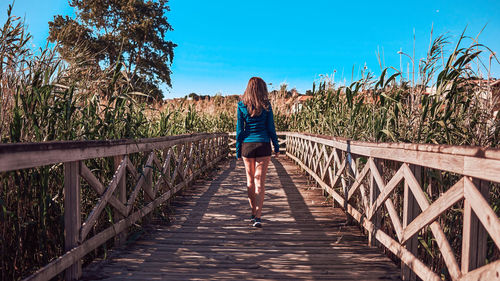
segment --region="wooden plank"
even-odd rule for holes
[[[378,159],[374,159],[370,157],[366,165],[370,167],[370,176],[369,199],[369,206],[367,209],[373,208],[373,205],[376,204],[376,200],[379,196],[380,192],[375,179],[373,175],[372,169],[376,169],[376,173],[380,173],[380,164]],[[375,230],[379,229],[381,224],[381,217],[379,213],[375,211],[370,220],[373,224]],[[378,246],[379,244],[375,237],[375,231],[368,231],[368,246]],[[373,164],[369,163],[373,162]]]
[[[147,168],[153,166],[153,155],[149,154],[145,164],[140,175],[135,177],[136,183],[132,192],[132,193],[127,201],[127,213],[130,212],[137,197],[140,191],[144,186],[146,182],[148,177],[151,177],[153,172],[152,168]],[[128,171],[133,170],[137,172],[135,167],[129,168],[132,164],[129,158],[128,160],[127,169]],[[153,198],[152,190],[144,189],[149,198]]]
[[[387,198],[390,193],[400,181],[402,178],[402,174],[398,175],[405,165],[404,162],[399,171],[393,177],[390,181],[391,185],[388,189],[383,180],[378,170],[375,166],[373,159],[369,159],[369,164],[371,168],[372,173],[377,183],[377,187],[379,188],[380,194],[377,199],[375,205],[369,210],[367,216],[369,220],[380,206],[379,203],[384,203],[385,205],[394,228],[399,240],[401,240],[402,231],[402,227],[400,219],[398,214],[391,199]],[[387,189],[387,192],[383,192]]]
[[[155,200],[155,196],[153,193],[153,175],[154,171],[153,166],[154,151],[152,151],[149,155],[145,165],[143,166],[143,170],[145,174],[145,181],[143,185],[144,197],[145,203],[148,204],[151,202]],[[149,224],[153,218],[152,214],[149,214],[143,217],[143,223],[145,224]]]
[[[451,277],[455,280],[461,276],[461,272],[455,257],[455,255],[440,225],[436,220],[429,226],[435,238],[437,244],[439,248],[444,261],[447,267]],[[421,209],[425,211],[430,205],[427,198],[424,193],[417,180],[407,165],[403,164],[405,172],[405,179],[415,198]]]
[[[92,251],[110,239],[124,232],[130,226],[149,213],[160,204],[161,204],[167,200],[184,185],[180,183],[172,190],[166,192],[140,210],[133,213],[128,217],[121,220],[97,234],[88,239],[76,248],[73,248],[37,271],[32,275],[24,279],[26,281],[37,280],[49,280],[69,267],[75,262],[79,260],[91,251]],[[219,161],[221,160],[224,155],[218,157],[191,176],[188,180],[191,181],[202,172],[211,167]]]
[[[96,192],[100,195],[102,195],[106,189],[105,188],[102,184],[93,174],[83,162],[81,162],[80,165],[80,174]],[[117,211],[121,213],[121,215],[126,216],[128,214],[126,206],[115,197],[111,196],[108,201],[108,203],[112,205]]]
[[[336,186],[339,180],[340,179],[343,186],[347,185],[346,184],[342,176],[342,175],[345,171],[345,170],[347,163],[345,159],[342,162],[341,166],[337,169],[335,176],[331,181],[331,185],[330,185],[332,188]]]
[[[391,149],[399,149],[428,152],[436,152],[453,155],[464,156],[473,156],[484,155],[485,158],[500,159],[500,149],[496,148],[489,148],[469,146],[440,145],[432,144],[399,143],[381,143],[375,142],[355,141],[343,138],[305,133],[288,132],[288,136],[297,137],[301,139],[310,139],[322,143],[326,143],[331,146],[338,147],[346,151],[347,143],[348,141],[352,147],[382,148]]]
[[[122,174],[116,179],[117,183],[116,190],[116,197],[122,204],[126,204],[127,200],[126,179],[126,169],[124,169]],[[127,159],[126,161],[127,155],[120,155],[118,156],[114,156],[114,168],[118,171],[122,165],[126,166]],[[126,234],[126,230],[115,237],[115,246],[123,245],[126,241],[127,233]],[[127,217],[115,211],[114,214],[114,220],[119,221],[125,217]]]
[[[316,180],[320,185],[323,188],[331,195],[334,200],[338,202],[341,206],[344,206],[344,201],[343,197],[339,194],[331,187],[322,180],[317,175],[312,172],[312,170],[296,157],[294,155],[287,153],[287,156],[291,158],[293,160],[300,166]]]
[[[421,229],[431,223],[445,211],[452,206],[457,202],[464,198],[464,182],[463,178],[452,187],[443,194],[431,205],[420,214],[410,223],[405,226],[401,242],[405,243]]]
[[[495,213],[491,208],[486,200],[468,177],[464,177],[464,194],[466,199],[469,203],[472,209],[498,248],[500,248],[500,220]]]
[[[126,166],[127,170],[136,182],[138,180],[139,176],[139,175],[135,166],[132,162],[128,156],[127,159],[127,164]]]
[[[64,213],[65,251],[69,251],[78,246],[79,244],[79,236],[81,224],[81,218],[80,214],[81,210],[81,198],[80,175],[79,168],[80,164],[79,160],[74,162],[70,162],[64,163]],[[80,278],[81,274],[81,266],[82,264],[80,259],[76,259],[69,263],[65,275],[65,280],[76,280]]]
[[[469,176],[495,182],[499,182],[500,166],[500,149],[495,149],[437,145],[395,144],[373,143],[353,141],[349,141],[349,146],[351,153],[364,156],[370,156],[375,158],[379,158],[442,170]],[[318,137],[302,134],[290,133],[304,140],[312,141],[327,145],[347,152],[348,145],[346,140],[341,141],[323,137]],[[493,159],[487,159],[478,156],[485,156],[488,155]]]
[[[375,232],[375,237],[388,249],[393,253],[398,256],[401,260],[403,262],[414,272],[423,280],[431,280],[440,281],[441,279],[438,275],[431,270],[410,252],[406,248],[401,246],[398,242],[394,240],[380,229]]]
[[[410,252],[400,245],[399,242],[393,239],[383,231],[379,229],[376,230],[372,222],[368,220],[364,220],[361,214],[349,204],[348,209],[349,213],[367,230],[374,233],[375,238],[384,246],[395,255],[423,280],[441,280],[438,275],[429,268],[421,261]]]
[[[486,261],[487,247],[487,232],[486,230],[479,221],[476,215],[472,210],[469,202],[465,199],[464,206],[464,219],[463,228],[462,251],[462,264],[461,269],[463,274],[480,267],[484,265]],[[484,198],[488,201],[489,195],[489,186],[488,182],[474,179],[473,184],[477,187]]]
[[[224,133],[210,134],[202,133],[197,134],[173,136],[147,139],[131,140],[88,141],[65,141],[34,143],[0,144],[0,172],[11,171],[60,163],[97,158],[102,158],[129,154],[160,149],[185,142],[191,142],[213,136],[224,135]]]
[[[348,193],[347,200],[349,200],[360,185],[362,185],[362,181],[365,177],[370,169],[370,164],[369,166],[368,164],[364,166],[363,170],[359,173],[355,179],[355,181],[351,188],[350,188]]]
[[[480,280],[495,281],[499,281],[500,279],[500,260],[496,260],[486,265],[467,273],[459,278],[459,281],[473,281]]]
[[[464,200],[463,221],[462,243],[461,264],[461,271],[463,275],[469,272],[473,266],[477,263],[476,259],[477,255],[475,255],[475,249],[470,246],[476,244],[472,241],[477,234],[478,233],[470,233],[477,229],[478,220],[473,220],[472,218],[473,212],[469,200]]]
[[[101,213],[104,209],[109,199],[113,194],[115,190],[119,185],[124,177],[125,172],[128,161],[127,160],[128,156],[125,156],[119,165],[108,187],[104,192],[93,209],[88,216],[86,221],[82,225],[80,233],[79,241],[84,241],[86,237],[90,231],[97,221]],[[122,217],[125,217],[120,213],[118,214]]]
[[[358,280],[366,272],[370,272],[370,278],[385,279],[397,279],[399,275],[397,268],[389,259],[382,254],[361,244],[364,239],[358,228],[345,225],[345,214],[338,209],[331,209],[328,204],[317,204],[325,200],[319,189],[309,189],[302,175],[296,174],[294,166],[283,157],[271,163],[268,176],[279,180],[267,182],[266,193],[274,199],[265,202],[263,229],[253,229],[247,221],[243,221],[241,212],[248,204],[242,195],[246,188],[244,184],[233,184],[245,177],[242,162],[233,160],[229,165],[229,169],[222,169],[214,181],[200,182],[175,197],[175,213],[171,216],[172,226],[155,225],[153,229],[148,229],[145,239],[126,249],[117,251],[107,258],[110,263],[103,263],[103,267],[90,268],[88,279],[129,278],[148,280],[154,277],[173,280],[182,279],[183,274],[193,279],[209,280],[214,279],[234,279],[236,271],[243,274],[235,279],[247,279],[250,275],[257,279],[264,279],[305,280],[320,278],[330,280]],[[305,215],[308,219],[307,228],[299,219]],[[323,216],[326,211],[332,215],[328,218]],[[312,199],[317,207],[311,208]],[[317,212],[322,207],[324,212]],[[274,213],[274,208],[280,211]],[[111,276],[106,274],[117,273]]]
[[[418,204],[410,189],[405,178],[403,201],[403,230],[416,218],[420,211]],[[405,247],[408,251],[415,255],[419,254],[418,253],[418,238],[409,232],[404,231],[402,237],[401,242]],[[403,280],[416,280],[416,275],[406,264],[402,263],[401,266],[401,276]],[[410,169],[412,173],[415,177],[421,186],[422,181],[421,174],[422,170],[420,166],[411,165]],[[405,238],[405,233],[407,233],[407,237]]]

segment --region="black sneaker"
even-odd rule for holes
[[[253,223],[253,227],[256,227],[261,228],[262,226],[261,219],[259,218],[255,218],[255,222]]]
[[[252,215],[250,220],[252,224],[255,222],[255,215]]]

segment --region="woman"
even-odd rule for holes
[[[236,158],[242,157],[244,162],[246,172],[248,197],[252,212],[251,221],[254,227],[262,227],[261,216],[265,190],[265,179],[272,152],[270,142],[271,139],[274,147],[275,156],[279,155],[279,146],[274,123],[273,114],[269,100],[266,83],[260,78],[256,77],[252,77],[249,81],[242,99],[238,104],[237,113],[236,142]]]

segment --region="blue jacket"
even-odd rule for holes
[[[241,146],[243,142],[268,142],[272,140],[275,152],[279,152],[279,146],[274,123],[272,108],[269,105],[269,111],[263,110],[259,116],[251,117],[242,101],[239,101],[237,111],[236,141],[236,157],[241,158]]]

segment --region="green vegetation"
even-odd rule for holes
[[[494,114],[493,107],[500,96],[492,97],[492,89],[486,86],[479,87],[476,82],[481,79],[468,66],[479,59],[478,55],[488,49],[484,46],[474,43],[467,47],[461,47],[466,37],[462,35],[443,66],[439,66],[439,59],[445,55],[440,51],[446,48],[446,40],[441,36],[434,40],[426,59],[421,61],[417,86],[411,87],[410,82],[402,80],[401,73],[391,68],[384,69],[378,80],[366,79],[355,82],[348,86],[335,89],[326,87],[325,80],[314,93],[314,98],[305,102],[303,109],[298,114],[290,115],[288,129],[361,140],[381,142],[403,142],[485,146],[494,147],[499,145],[500,116]],[[435,89],[433,93],[425,93],[428,89]],[[374,77],[368,73],[364,77]]]
[[[26,31],[21,19],[12,15],[10,9],[0,34],[0,138],[3,143],[63,140],[88,140],[153,137],[205,131],[227,131],[235,124],[227,115],[221,114],[213,118],[195,111],[193,107],[159,110],[161,103],[147,104],[142,94],[137,92],[120,55],[116,62],[96,73],[84,64],[64,64],[54,50],[48,48],[37,51],[31,50],[28,46],[31,37]],[[0,280],[19,280],[63,253],[63,172],[61,164],[0,174]],[[95,159],[85,163],[105,185],[114,173],[112,159]],[[90,187],[83,185],[82,211],[88,214],[98,200]],[[110,225],[112,210],[108,209],[105,217],[101,217],[96,231]],[[106,254],[105,245],[87,258],[87,262],[97,255]],[[143,162],[144,155],[138,153],[132,160],[137,165]]]
[[[173,29],[167,21],[166,12],[170,11],[166,0],[143,0],[137,1],[107,0],[90,1],[84,0],[72,0],[68,2],[75,10],[75,18],[64,17],[59,15],[55,16],[53,21],[49,22],[50,32],[48,40],[58,43],[57,50],[64,60],[73,66],[85,67],[90,75],[100,75],[102,66],[108,67],[120,63],[126,69],[128,82],[134,90],[142,93],[152,99],[161,100],[163,95],[160,89],[160,82],[171,86],[170,67],[173,60],[175,44],[165,39],[167,33]],[[76,80],[81,79],[81,72],[73,72],[69,78]]]
[[[468,47],[462,47],[468,38],[462,35],[443,64],[439,67],[439,60],[445,56],[441,50],[446,49],[446,39],[441,36],[435,39],[429,50],[427,58],[421,61],[417,83],[403,80],[400,73],[392,68],[385,68],[378,80],[373,80],[370,73],[364,73],[365,78],[346,87],[334,88],[330,80],[321,83],[318,90],[313,90],[314,97],[305,102],[301,111],[296,114],[284,116],[281,129],[376,142],[432,143],[436,144],[469,145],[488,147],[498,147],[500,140],[500,117],[494,109],[500,102],[500,88],[491,88],[489,81],[482,84],[479,76],[469,65],[473,63],[480,64],[479,55],[484,52],[490,54],[490,58],[498,62],[488,48],[473,41]],[[449,280],[450,276],[439,252],[439,248],[430,230],[426,229],[418,234],[419,245],[418,256],[444,279]],[[462,228],[455,225],[463,220],[463,203],[458,203],[438,219],[456,255],[456,260],[460,262]],[[460,175],[426,168],[422,173],[424,191],[429,199],[433,201],[460,179]],[[494,211],[500,216],[500,184],[491,184],[489,190],[489,201]],[[488,237],[487,256],[486,263],[500,259],[500,253],[492,240]],[[383,175],[387,180],[396,172],[400,164],[389,161],[381,161],[385,171]],[[402,215],[402,188],[398,188],[391,197],[398,211]],[[387,234],[395,233],[387,214],[383,212],[384,221],[382,228]],[[354,198],[354,204],[362,210],[361,198]],[[357,163],[360,168],[366,163]],[[338,192],[344,192],[339,187]],[[425,92],[431,89],[435,91]]]
[[[62,61],[54,49],[47,48],[35,52],[27,47],[30,39],[21,20],[13,16],[9,8],[8,18],[1,30],[0,51],[0,138],[2,143],[62,140],[88,140],[153,137],[195,132],[234,131],[237,99],[218,96],[194,102],[185,100],[147,103],[140,83],[170,82],[168,67],[162,74],[145,70],[150,65],[137,63],[135,59],[148,53],[134,48],[137,38],[127,37],[128,44],[112,42],[114,53],[96,57],[88,56],[94,46],[84,46],[78,50],[70,48],[72,40],[61,35],[73,33],[72,29],[65,30],[70,22],[75,29],[87,30],[72,19],[56,18],[52,24],[51,39],[61,43],[59,51],[69,64]],[[441,52],[448,43],[443,36],[434,39],[426,58],[420,62],[416,81],[405,81],[400,73],[393,68],[384,69],[377,81],[372,74],[364,73],[363,79],[345,87],[336,88],[333,81],[325,81],[311,91],[313,98],[304,102],[302,110],[292,115],[286,98],[272,98],[277,130],[300,131],[369,141],[431,143],[498,147],[500,139],[500,116],[494,114],[493,107],[498,101],[491,88],[481,86],[476,83],[478,76],[468,65],[478,62],[479,54],[490,51],[473,40],[469,46],[463,47],[466,37],[462,35],[449,56]],[[0,230],[1,234],[0,275],[2,280],[18,280],[62,253],[63,238],[62,165],[55,165],[33,169],[0,174]],[[86,162],[104,182],[110,179],[114,171],[111,158]],[[434,186],[446,186],[455,180],[454,176],[431,170]],[[420,239],[424,257],[435,255],[436,251],[430,235],[422,235]],[[82,211],[88,213],[96,201],[95,195],[84,186]],[[490,199],[496,211],[500,212],[500,193],[496,185],[491,193]],[[83,1],[72,1],[80,10],[81,14],[93,19],[95,8],[80,6]],[[461,206],[457,206],[455,213],[448,214],[442,222],[452,222],[460,218]],[[449,237],[458,237],[461,230],[448,227],[444,230]],[[164,51],[165,61],[171,62],[173,43],[164,42],[171,49]],[[102,228],[110,224],[112,220],[111,214],[99,223]],[[87,259],[107,253],[104,246]],[[488,256],[497,259],[500,253],[490,252]],[[426,93],[426,88],[436,88],[432,93]],[[137,155],[134,163],[140,162],[142,155]],[[438,260],[435,269],[444,268]],[[433,198],[444,190],[428,195]],[[88,67],[89,63],[100,67]],[[159,1],[162,6],[167,1]]]

